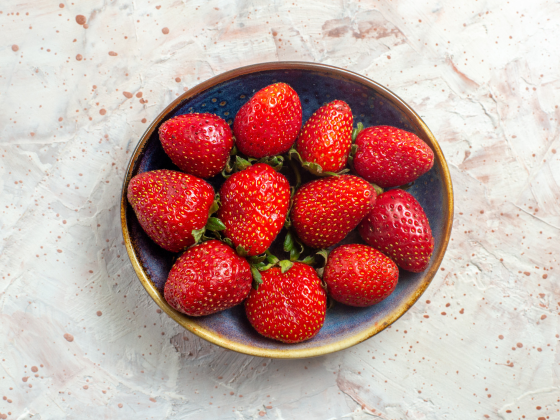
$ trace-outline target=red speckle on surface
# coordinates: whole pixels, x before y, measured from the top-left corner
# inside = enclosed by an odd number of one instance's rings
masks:
[[[162,33],[166,35],[169,34],[170,31],[169,30],[167,27],[165,27],[162,29]]]
[[[70,342],[74,341],[74,339],[73,335],[69,334],[70,333],[66,333],[65,332],[64,337],[68,342]]]
[[[118,53],[113,51],[109,51],[108,55],[109,54],[111,56],[117,56],[118,54]]]
[[[521,343],[517,343],[517,347],[520,348],[524,347],[523,346],[523,344]]]
[[[16,44],[12,45],[12,51],[17,52],[19,49],[18,45],[14,45]]]
[[[80,61],[84,58],[83,57],[81,54],[77,54],[76,56],[76,60],[79,61]]]
[[[102,311],[97,311],[96,314],[98,316],[102,316]]]
[[[504,337],[503,335],[499,335],[498,337],[501,341],[502,339],[503,341]]]
[[[102,110],[101,108],[99,112],[100,114],[101,115],[105,115],[107,111],[106,110],[102,108]]]
[[[23,377],[22,380],[23,382],[27,382],[29,377]]]
[[[77,15],[75,18],[76,22],[80,25],[82,25],[86,23],[86,17],[82,15]]]
[[[36,372],[38,372],[38,367],[36,366],[32,366],[31,371],[35,373]]]
[[[123,404],[119,403],[118,406],[120,408],[124,407],[123,406]]]
[[[84,385],[83,388],[83,389],[87,390],[89,388],[88,385]]]
[[[136,95],[137,98],[141,98],[143,95],[143,93],[141,92],[137,92]]]
[[[147,122],[146,118],[144,118],[140,121],[143,123],[146,123]]]
[[[181,82],[181,78],[180,77],[176,77],[175,80],[177,83]]]
[[[151,397],[152,398],[149,398],[150,401],[155,403],[156,402],[158,401],[156,399]]]
[[[126,98],[130,98],[129,99],[133,97],[133,94],[129,92],[124,91],[123,94]]]

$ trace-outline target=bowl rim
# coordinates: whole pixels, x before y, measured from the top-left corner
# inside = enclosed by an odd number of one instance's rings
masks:
[[[358,344],[379,333],[393,323],[412,307],[428,287],[437,272],[446,251],[451,233],[454,208],[452,183],[446,160],[436,139],[422,119],[398,96],[380,84],[364,76],[349,70],[321,63],[292,61],[278,61],[250,65],[227,71],[202,82],[187,91],[170,103],[151,123],[138,142],[127,166],[121,193],[121,224],[123,237],[127,252],[135,272],[143,286],[158,306],[177,323],[198,336],[218,346],[244,354],[268,358],[305,358],[329,354]],[[198,325],[196,318],[186,316],[173,309],[165,300],[154,285],[135,252],[128,228],[127,211],[128,202],[126,192],[135,166],[154,130],[169,113],[179,107],[181,103],[215,85],[246,74],[255,73],[270,70],[298,70],[315,71],[333,74],[367,86],[375,90],[378,94],[391,102],[410,119],[417,130],[424,133],[427,141],[436,156],[434,163],[440,166],[444,188],[443,207],[445,224],[443,228],[441,245],[436,254],[432,255],[432,263],[419,286],[411,297],[400,304],[380,321],[357,333],[336,342],[314,347],[298,349],[268,349],[239,343]]]

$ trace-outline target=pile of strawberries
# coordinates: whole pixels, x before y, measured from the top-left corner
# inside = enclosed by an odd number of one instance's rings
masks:
[[[302,107],[297,93],[286,83],[276,83],[260,90],[240,108],[232,128],[219,116],[206,113],[195,113],[174,117],[160,126],[159,135],[163,149],[181,171],[159,170],[142,173],[132,178],[128,186],[128,199],[144,231],[162,248],[175,253],[181,252],[171,270],[164,288],[165,299],[175,310],[191,316],[203,316],[227,309],[244,301],[246,315],[255,329],[264,336],[288,343],[296,343],[314,337],[323,325],[327,308],[327,296],[346,305],[364,307],[378,303],[391,294],[397,285],[399,268],[419,273],[427,268],[434,246],[434,241],[426,215],[417,200],[403,189],[386,189],[409,184],[433,167],[433,151],[414,134],[389,126],[363,127],[360,122],[354,130],[351,108],[344,101],[336,100],[319,108],[302,127]],[[271,245],[284,226],[288,230],[282,245],[289,258],[281,260],[270,251]],[[347,244],[331,249],[356,228],[366,244]],[[223,176],[227,178],[217,195],[205,178]],[[310,172],[315,179],[301,186],[300,167]],[[295,180],[291,186],[283,172],[287,169]]]

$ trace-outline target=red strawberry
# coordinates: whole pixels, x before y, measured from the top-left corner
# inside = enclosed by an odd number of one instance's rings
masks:
[[[357,174],[383,188],[387,188],[404,185],[415,180],[432,168],[434,161],[434,153],[427,144],[414,134],[394,127],[386,126],[368,127],[360,132],[356,139],[357,151],[353,159],[354,168]]]
[[[342,175],[318,179],[302,186],[294,196],[291,217],[296,233],[303,243],[314,248],[325,248],[340,242],[349,232],[355,228],[371,208],[376,196],[375,191],[372,186],[362,179],[352,175]]]
[[[249,263],[243,258],[238,256],[232,248],[217,240],[211,240],[191,247],[179,257],[170,271],[164,290],[165,299],[172,307],[178,311],[191,316],[200,316],[215,313],[232,307],[242,302],[249,294],[252,283],[252,277]]]
[[[317,110],[305,124],[297,140],[296,148],[302,159],[306,162],[320,165],[320,171],[311,164],[309,168],[313,173],[330,172],[337,172],[343,169],[346,165],[352,142],[353,118],[351,110],[346,102],[339,100],[335,100]]]
[[[214,200],[214,192],[212,187],[205,181],[188,174],[167,170],[157,170],[138,174],[130,180],[127,191],[127,196],[141,226],[151,239],[164,249],[173,252],[178,252],[195,243],[192,231],[203,228],[206,224],[209,216],[209,212]]]
[[[263,283],[256,289],[252,289],[248,298],[245,303],[246,314],[253,327],[263,336],[287,343],[297,343],[314,337],[323,325],[326,311],[326,294],[314,269],[303,263],[295,262],[291,268],[283,274],[277,266],[261,272]]]
[[[389,258],[370,246],[357,244],[339,246],[329,254],[323,277],[327,285],[329,294],[334,300],[351,306],[364,307],[373,305],[383,300],[391,294],[397,285],[399,272],[396,264]]]
[[[259,158],[281,154],[288,151],[296,139],[302,124],[302,110],[300,100],[296,92],[288,85],[284,83],[278,83],[268,86],[256,92],[252,98],[241,107],[235,117],[233,129],[236,139],[236,144],[240,152],[250,157]]]
[[[209,178],[221,172],[225,166],[233,145],[233,139],[230,127],[223,119],[216,115],[207,113],[194,113],[175,117],[162,124],[159,129],[159,137],[164,150],[174,164],[184,171],[201,178]]]
[[[290,195],[290,187],[286,178],[266,164],[260,163],[236,173],[226,180],[220,190],[221,205],[217,215],[226,227],[223,234],[231,239],[235,247],[242,246],[249,256],[259,255],[268,249],[284,224],[289,205]]]
[[[359,226],[359,233],[365,241],[391,258],[399,267],[412,272],[421,272],[427,268],[434,246],[434,241],[428,220],[421,206],[413,196],[405,191],[397,189],[384,192],[378,196],[373,208]]]

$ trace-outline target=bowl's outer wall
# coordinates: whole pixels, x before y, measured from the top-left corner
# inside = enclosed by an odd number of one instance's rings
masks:
[[[431,266],[423,273],[413,273],[401,270],[398,284],[394,292],[383,302],[368,308],[357,308],[336,304],[328,310],[324,326],[313,339],[297,344],[284,344],[264,338],[254,331],[245,317],[243,305],[214,315],[198,318],[189,318],[170,309],[162,298],[163,287],[176,255],[166,251],[154,244],[142,230],[130,206],[127,205],[125,217],[131,241],[131,248],[155,287],[150,292],[159,304],[176,319],[183,319],[183,325],[206,338],[213,336],[212,342],[228,347],[231,343],[242,345],[235,350],[264,355],[258,352],[252,352],[250,348],[272,351],[274,356],[283,352],[298,354],[300,350],[330,347],[331,351],[348,345],[332,347],[333,343],[345,342],[375,325],[378,332],[405,312],[417,299],[427,286],[425,277],[430,273],[429,283],[442,259],[432,258]],[[298,94],[302,103],[304,123],[320,106],[336,99],[345,100],[350,106],[354,116],[354,125],[361,121],[365,127],[376,125],[389,125],[413,132],[433,147],[433,142],[425,132],[426,128],[417,116],[403,111],[401,104],[393,102],[372,87],[366,86],[327,70],[302,70],[293,69],[260,71],[225,81],[182,102],[158,122],[138,158],[131,167],[128,178],[142,172],[159,169],[177,169],[162,150],[157,131],[162,122],[175,116],[195,112],[207,112],[219,115],[231,124],[238,110],[257,90],[276,82],[287,82]],[[432,170],[417,180],[409,190],[422,205],[429,220],[436,246],[433,254],[442,256],[448,241],[450,230],[448,221],[452,214],[451,190],[446,164],[437,158]],[[224,179],[218,175],[209,181],[217,192]],[[344,242],[360,242],[359,236],[353,231]],[[283,240],[282,233],[275,242]],[[398,316],[391,316],[398,311]]]

